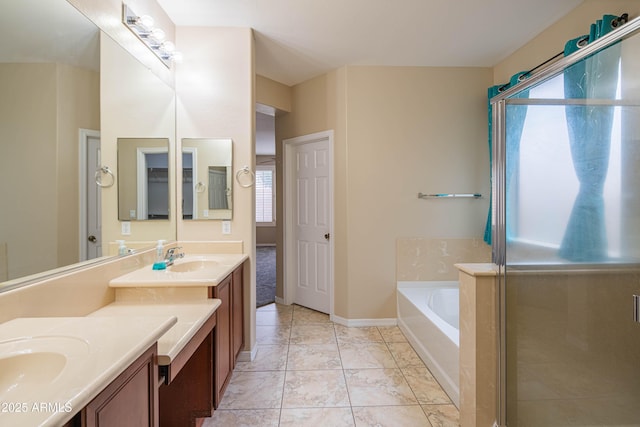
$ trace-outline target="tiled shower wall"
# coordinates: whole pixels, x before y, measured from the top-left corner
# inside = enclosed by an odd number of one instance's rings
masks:
[[[426,238],[414,237],[416,238],[401,238],[397,240],[396,261],[396,280],[401,281],[439,281],[458,280],[458,271],[454,264],[459,263],[486,263],[491,261],[491,247],[481,239],[468,239]]]

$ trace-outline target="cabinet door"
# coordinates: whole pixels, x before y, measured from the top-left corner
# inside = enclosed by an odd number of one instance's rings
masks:
[[[214,383],[214,406],[217,408],[222,398],[225,389],[230,379],[232,371],[231,322],[231,286],[232,276],[230,275],[213,288],[213,297],[221,300],[221,304],[216,311],[217,317],[217,323],[214,332],[214,364],[215,368]]]
[[[158,427],[158,402],[156,380],[158,376],[156,343],[132,364],[83,409],[83,426],[90,427]]]
[[[239,266],[232,274],[232,334],[233,362],[234,366],[239,353],[243,346],[243,334],[244,330],[243,315],[243,307],[244,303],[243,296],[243,267]]]

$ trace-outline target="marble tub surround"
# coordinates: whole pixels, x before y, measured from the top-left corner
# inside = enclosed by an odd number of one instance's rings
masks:
[[[244,254],[187,254],[182,258],[178,259],[170,266],[163,270],[153,270],[151,264],[146,265],[131,272],[110,280],[109,286],[115,288],[128,288],[133,287],[137,288],[150,287],[154,288],[165,287],[205,287],[216,286],[230,274],[234,269],[238,267],[248,259],[248,255]],[[182,267],[191,267],[184,271]]]
[[[18,385],[0,392],[0,401],[27,404],[25,412],[0,412],[0,425],[23,425],[56,426],[64,424],[80,411],[121,373],[127,367],[150,347],[177,322],[176,316],[166,316],[117,318],[106,317],[19,318],[0,324],[0,361],[18,352],[52,353],[62,355],[65,359],[62,368],[43,363],[49,370],[60,369],[59,374],[53,372],[47,382],[42,380],[44,370],[33,383],[28,383],[28,375],[18,380]],[[36,410],[43,403],[60,410]],[[45,342],[42,348],[37,348],[41,340]],[[21,367],[13,367],[18,370],[26,369]]]
[[[458,270],[454,264],[461,263],[485,263],[491,261],[491,247],[480,238],[476,239],[444,238],[437,239],[431,238],[413,237],[415,238],[401,238],[397,240],[396,255],[396,281],[442,281],[458,279]]]
[[[158,365],[169,365],[204,324],[215,312],[222,302],[217,299],[204,300],[170,304],[164,303],[121,301],[112,303],[90,314],[89,317],[115,317],[119,318],[154,317],[160,317],[171,315],[176,317],[176,323],[158,339]]]
[[[491,426],[497,418],[498,357],[497,346],[498,341],[497,296],[497,267],[491,263],[473,264],[466,263],[455,265],[459,269],[460,297],[460,419],[461,425],[472,427],[477,426]]]

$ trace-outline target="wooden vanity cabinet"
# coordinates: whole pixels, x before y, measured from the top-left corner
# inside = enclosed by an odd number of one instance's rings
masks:
[[[220,299],[221,304],[217,311],[217,324],[214,330],[214,408],[218,408],[225,390],[230,380],[237,357],[243,345],[243,277],[241,265],[216,286],[209,288],[209,297]]]
[[[80,426],[85,427],[134,427],[149,426],[157,427],[159,422],[159,410],[157,386],[158,371],[157,358],[157,344],[155,344],[136,360],[83,409],[80,414]]]

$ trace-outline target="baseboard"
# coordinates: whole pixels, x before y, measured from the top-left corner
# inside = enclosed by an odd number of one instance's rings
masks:
[[[275,299],[275,303],[283,305],[286,305],[285,300],[282,298],[276,296]]]
[[[330,317],[332,321],[338,324],[349,327],[371,327],[373,326],[388,327],[397,326],[397,318],[371,319],[348,319],[335,315],[331,315]]]
[[[238,355],[237,361],[240,362],[250,362],[254,360],[256,356],[258,347],[256,344],[252,350],[253,351],[248,351],[242,350]]]

